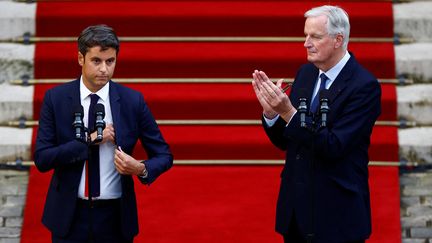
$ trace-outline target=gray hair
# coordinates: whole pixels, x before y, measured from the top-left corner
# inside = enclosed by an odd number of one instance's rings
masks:
[[[303,16],[307,18],[312,17],[316,17],[324,15],[328,17],[327,27],[327,31],[329,35],[334,37],[340,33],[344,38],[343,43],[343,47],[346,51],[349,42],[350,26],[349,19],[348,15],[345,10],[337,6],[323,5],[325,6],[316,7],[309,10]]]
[[[78,38],[78,48],[80,53],[85,56],[89,48],[96,46],[100,46],[102,51],[106,50],[109,48],[115,48],[117,55],[119,51],[119,42],[118,38],[116,34],[112,28],[106,25],[93,25],[95,26],[90,26],[83,30]]]

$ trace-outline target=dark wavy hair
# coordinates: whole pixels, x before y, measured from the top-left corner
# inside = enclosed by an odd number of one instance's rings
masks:
[[[102,51],[106,50],[109,48],[115,48],[117,55],[119,51],[119,40],[114,30],[110,27],[106,25],[95,25],[87,27],[83,30],[78,38],[78,48],[80,53],[85,56],[89,48],[95,47],[96,46],[100,46]]]

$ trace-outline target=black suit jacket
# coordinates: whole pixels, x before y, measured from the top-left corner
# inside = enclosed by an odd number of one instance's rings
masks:
[[[64,236],[68,233],[75,211],[79,185],[84,163],[88,156],[88,146],[74,139],[75,132],[71,124],[74,120],[72,108],[80,104],[80,81],[76,80],[48,90],[45,95],[40,117],[34,157],[37,168],[42,172],[54,170],[48,191],[42,221],[47,228],[55,235]],[[109,95],[115,133],[115,138],[117,145],[121,146],[124,152],[131,154],[139,138],[149,157],[145,163],[148,171],[148,177],[145,181],[140,178],[143,183],[151,183],[162,173],[169,169],[172,165],[173,158],[168,145],[164,140],[154,119],[147,106],[141,93],[110,81]],[[138,233],[138,224],[136,200],[132,176],[121,175],[122,192],[121,201],[121,218],[122,232],[125,237],[130,239]]]
[[[287,126],[285,121],[279,117],[275,125],[269,127],[264,123],[265,130],[272,143],[281,149],[286,151],[286,158],[285,165],[281,174],[281,183],[277,206],[276,230],[284,235],[288,230],[289,224],[294,214],[303,235],[311,231],[315,232],[314,242],[323,242],[327,243],[359,240],[368,238],[371,232],[371,217],[368,181],[368,149],[373,126],[380,113],[380,101],[381,91],[380,86],[375,77],[362,67],[351,53],[351,57],[329,89],[330,95],[330,111],[328,116],[327,127],[317,129],[313,131],[300,127],[300,115],[298,111]],[[296,76],[290,95],[290,99],[295,108],[299,106],[299,90],[304,89],[308,90],[306,106],[310,107],[310,100],[319,71],[314,65],[309,63],[301,67]]]

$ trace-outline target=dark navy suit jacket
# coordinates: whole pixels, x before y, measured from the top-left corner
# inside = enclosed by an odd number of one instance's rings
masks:
[[[315,132],[300,127],[300,115],[298,111],[294,116],[287,127],[284,120],[279,118],[273,127],[269,127],[263,123],[267,134],[274,145],[286,151],[286,158],[285,165],[281,174],[281,185],[277,205],[276,230],[282,234],[287,233],[290,221],[294,214],[301,232],[305,235],[311,231],[315,234],[314,242],[335,243],[367,239],[371,233],[371,217],[368,181],[368,150],[372,128],[381,111],[380,99],[381,95],[380,86],[375,77],[362,67],[352,55],[329,89],[330,95],[330,109],[326,128],[318,128]],[[290,98],[294,107],[299,107],[299,89],[307,89],[307,106],[310,107],[310,100],[319,71],[313,64],[309,63],[302,66],[298,72],[294,81]]]
[[[47,228],[54,234],[58,236],[65,236],[69,231],[75,211],[79,185],[84,163],[88,156],[88,145],[74,139],[75,131],[72,126],[74,120],[72,108],[80,104],[80,81],[76,80],[48,90],[45,95],[40,117],[34,157],[37,168],[42,172],[54,170],[48,191],[42,221]],[[136,143],[140,140],[148,155],[148,159],[145,163],[148,173],[147,181],[140,178],[142,183],[151,183],[162,173],[171,168],[173,159],[169,147],[162,137],[158,127],[141,93],[110,81],[109,95],[115,133],[116,144],[120,146],[124,152],[131,154]],[[136,200],[132,175],[121,175],[122,192],[121,201],[121,218],[122,232],[125,237],[130,239],[138,233],[138,224]]]

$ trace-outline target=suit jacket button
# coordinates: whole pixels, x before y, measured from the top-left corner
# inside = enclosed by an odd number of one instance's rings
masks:
[[[300,158],[300,154],[297,154],[296,156],[296,160],[300,160],[301,156]]]

